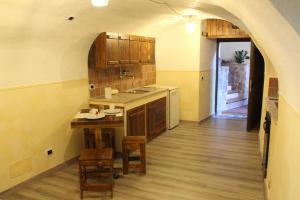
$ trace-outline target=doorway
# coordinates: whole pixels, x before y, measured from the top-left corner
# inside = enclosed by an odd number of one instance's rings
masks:
[[[251,41],[246,41],[222,40],[218,42],[217,80],[216,109],[216,114],[218,117],[231,118],[246,119],[248,112],[249,79],[250,67]]]
[[[223,39],[217,41],[217,59],[216,82],[216,93],[215,106],[216,110],[215,112],[217,117],[240,119],[247,119],[247,130],[249,131],[256,128],[259,128],[261,117],[262,102],[263,98],[264,74],[264,58],[253,42],[249,39],[229,39],[225,40]]]

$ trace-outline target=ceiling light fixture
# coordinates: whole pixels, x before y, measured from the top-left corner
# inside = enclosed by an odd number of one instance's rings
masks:
[[[148,0],[151,2],[157,4],[166,6],[168,8],[177,15],[183,17],[185,20],[188,16],[188,20],[185,25],[186,29],[189,33],[193,33],[195,31],[199,20],[198,20],[196,15],[191,15],[191,14],[187,16],[187,15],[182,14],[174,8],[168,3],[164,0]],[[195,18],[197,19],[192,19]]]
[[[189,20],[188,21],[185,25],[186,29],[189,33],[193,33],[195,31],[196,27],[196,23],[192,20],[192,16],[189,16]]]
[[[92,5],[98,7],[103,7],[108,5],[108,1],[110,0],[91,0]]]

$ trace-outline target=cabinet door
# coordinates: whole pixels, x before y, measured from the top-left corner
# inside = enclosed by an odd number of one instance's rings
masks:
[[[118,54],[119,52],[118,47],[119,49],[118,42],[118,34],[116,33],[105,33],[107,34],[106,43],[106,56],[107,64],[110,65],[114,65],[119,64],[119,58]]]
[[[155,40],[156,39],[152,38],[148,40],[148,63],[153,64],[155,64]]]
[[[130,63],[135,64],[140,62],[140,45],[139,36],[130,35],[129,45],[130,51]]]
[[[104,68],[108,67],[107,66],[106,57],[106,33],[104,32],[97,37],[91,47],[89,54],[89,62],[88,60],[89,67]]]
[[[151,103],[147,104],[147,141],[149,141],[155,137],[156,135],[156,107],[155,103]]]
[[[127,111],[127,135],[132,136],[145,136],[145,117],[146,119],[145,112],[145,105],[144,105],[137,107]]]
[[[96,67],[96,58],[97,60],[95,53],[95,47],[96,49],[95,44],[95,42],[94,42],[91,47],[89,51],[88,58],[88,68],[92,68]]]
[[[154,138],[166,130],[166,98],[164,98],[157,100],[149,103],[148,105],[147,103],[147,139],[148,141]]]
[[[165,131],[166,129],[166,98],[163,98],[156,101],[156,111],[155,116],[156,130],[156,134],[159,134]]]
[[[125,34],[119,34],[119,41],[117,42],[119,42],[118,46],[119,44],[118,50],[119,50],[118,54],[119,58],[119,63],[122,64],[128,64],[130,59],[129,56],[130,52],[128,51],[130,51],[129,42],[129,36]]]
[[[149,61],[148,57],[149,53],[148,55],[148,42],[146,37],[141,37],[140,42],[140,63],[148,63],[148,59]]]

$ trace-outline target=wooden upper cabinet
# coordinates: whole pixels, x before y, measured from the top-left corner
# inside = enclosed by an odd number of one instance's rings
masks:
[[[202,28],[203,30],[202,35],[207,37],[208,38],[216,39],[217,38],[249,38],[249,35],[238,27],[231,23],[227,21],[219,19],[206,19],[202,24]]]
[[[155,39],[153,38],[149,38],[148,41],[148,63],[153,64],[155,63]]]
[[[140,63],[148,63],[149,58],[148,57],[149,53],[148,55],[148,39],[145,37],[140,37]]]
[[[139,63],[140,59],[140,41],[139,36],[130,35],[129,39],[129,43],[130,55],[129,53],[130,59],[130,63],[134,64]]]
[[[150,38],[131,35],[106,32],[103,32],[96,38],[90,49],[88,57],[88,66],[98,68],[116,67],[124,64],[155,64],[155,38]]]
[[[153,38],[145,37],[141,37],[140,42],[140,62],[146,64],[154,64],[155,62],[155,39]]]
[[[106,33],[106,51],[107,57],[106,55],[107,60],[107,64],[110,65],[114,65],[119,64],[119,47],[118,34],[116,33]]]
[[[130,63],[130,48],[129,35],[125,34],[119,34],[119,45],[118,49],[119,53],[118,52],[119,58],[119,63],[122,64],[126,64]]]
[[[91,68],[95,67],[96,68],[105,68],[109,66],[109,65],[113,66],[119,64],[118,55],[118,34],[114,33],[108,33],[104,32],[99,35],[95,40],[90,49],[88,59],[88,66]]]

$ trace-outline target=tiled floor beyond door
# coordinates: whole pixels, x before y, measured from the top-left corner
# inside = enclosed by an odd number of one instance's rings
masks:
[[[247,104],[246,106],[242,106],[237,108],[226,110],[222,112],[222,116],[226,117],[227,116],[232,118],[236,118],[245,119],[247,118],[248,108]]]
[[[249,133],[245,131],[246,121],[242,120],[217,119],[212,118],[200,124],[194,123],[183,123],[178,127],[173,130],[167,132],[150,142],[147,146],[147,175],[143,175],[131,174],[121,177],[115,181],[114,194],[114,199],[123,200],[263,200],[263,183],[260,159],[258,152],[258,134],[254,132]],[[74,163],[66,168],[28,183],[10,193],[0,196],[0,199],[9,200],[52,200],[56,199],[63,200],[74,200],[79,199],[77,163]],[[109,199],[109,192],[100,193],[86,192],[84,199]]]

